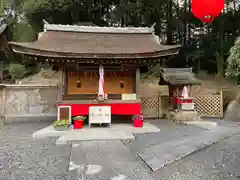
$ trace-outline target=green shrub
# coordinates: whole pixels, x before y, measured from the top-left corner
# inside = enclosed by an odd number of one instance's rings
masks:
[[[27,71],[24,65],[20,64],[10,64],[9,68],[9,72],[13,80],[18,80],[23,78]]]
[[[86,117],[84,116],[77,116],[72,119],[74,120],[86,120]]]
[[[54,129],[55,128],[58,127],[68,127],[69,125],[69,121],[67,120],[56,120],[53,124]]]

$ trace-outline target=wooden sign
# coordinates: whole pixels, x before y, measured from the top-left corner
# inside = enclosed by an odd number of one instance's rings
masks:
[[[136,94],[122,94],[122,100],[136,100],[137,98]]]

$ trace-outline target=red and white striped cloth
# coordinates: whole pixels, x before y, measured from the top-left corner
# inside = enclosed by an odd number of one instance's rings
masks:
[[[98,98],[102,99],[106,99],[107,97],[107,95],[105,91],[104,84],[104,69],[102,65],[100,65],[99,68],[99,83],[98,94]]]

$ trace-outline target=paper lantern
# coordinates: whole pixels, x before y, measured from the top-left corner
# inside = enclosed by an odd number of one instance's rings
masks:
[[[200,19],[202,22],[209,23],[211,22],[220,14],[224,7],[224,0],[192,0],[191,7],[192,5],[192,12],[196,18]]]

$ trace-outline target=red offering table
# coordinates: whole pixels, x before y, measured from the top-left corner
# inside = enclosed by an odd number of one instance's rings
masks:
[[[141,112],[141,101],[139,100],[133,100],[135,101],[129,100],[114,100],[94,101],[79,101],[73,100],[75,101],[65,101],[58,103],[58,107],[61,106],[67,107],[67,106],[71,107],[71,116],[78,116],[82,115],[85,116],[89,114],[89,107],[92,106],[110,106],[111,108],[111,114],[118,115],[133,115],[140,114]]]

